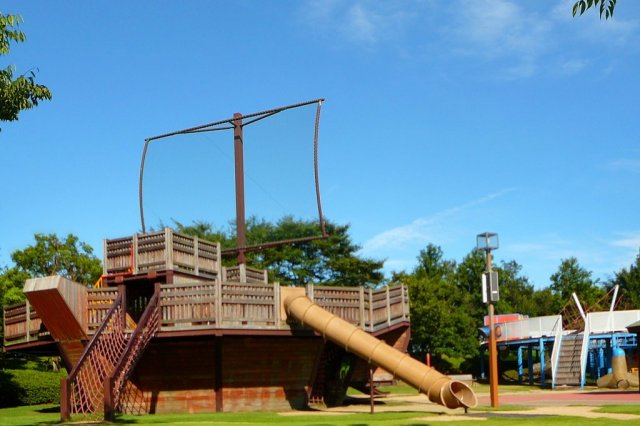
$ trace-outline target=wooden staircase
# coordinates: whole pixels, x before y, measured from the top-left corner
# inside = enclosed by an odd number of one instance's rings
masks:
[[[560,354],[558,359],[558,363],[555,375],[555,386],[581,386],[581,355],[583,336],[582,334],[570,334],[562,337],[561,341]]]
[[[310,404],[321,404],[325,403],[325,398],[327,383],[330,379],[328,376],[333,372],[334,365],[342,356],[344,352],[341,348],[329,341],[325,341],[324,345],[315,369],[315,374],[309,394],[308,399]]]
[[[159,300],[160,292],[156,291],[154,295],[150,300],[134,331],[129,340],[128,344],[118,362],[105,382],[105,401],[104,406],[106,419],[113,419],[116,412],[135,411],[139,411],[138,407],[131,407],[130,405],[136,402],[138,398],[126,398],[127,388],[131,388],[131,392],[135,392],[138,389],[132,389],[133,385],[129,383],[129,379],[137,363],[147,347],[149,342],[155,335],[159,328],[160,320]]]
[[[134,367],[157,330],[159,322],[159,292],[155,293],[147,306],[133,333],[129,334],[127,330],[122,293],[118,296],[103,322],[92,338],[78,362],[61,384],[61,416],[63,420],[70,420],[72,415],[80,415],[86,419],[101,420],[106,417],[112,418],[115,412],[119,410],[120,401]]]

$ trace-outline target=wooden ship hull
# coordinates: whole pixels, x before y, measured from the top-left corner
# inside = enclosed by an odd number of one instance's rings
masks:
[[[161,232],[105,241],[104,275],[98,286],[92,288],[58,277],[31,279],[25,284],[26,304],[4,308],[4,346],[7,351],[60,354],[69,372],[61,387],[61,413],[63,420],[78,415],[112,418],[115,413],[158,413],[305,409],[310,403],[341,404],[348,386],[363,388],[368,385],[371,364],[286,315],[282,301],[290,294],[305,295],[321,307],[405,353],[409,339],[408,290],[402,286],[380,288],[309,286],[305,288],[291,288],[268,282],[266,272],[241,266],[230,268],[221,268],[220,245],[166,230]]]

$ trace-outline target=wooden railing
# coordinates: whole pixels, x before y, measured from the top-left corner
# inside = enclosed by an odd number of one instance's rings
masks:
[[[209,283],[190,283],[186,284],[170,284],[161,286],[160,307],[160,328],[164,331],[176,331],[188,329],[208,328],[215,327],[219,322],[218,311],[219,299],[218,295],[219,286]]]
[[[366,323],[365,308],[366,303],[365,298],[366,293],[363,287],[338,287],[316,286],[307,288],[307,293],[310,299],[326,310],[353,324],[364,328]]]
[[[87,334],[93,334],[100,326],[103,323],[104,319],[111,308],[118,295],[118,291],[117,287],[106,287],[102,288],[97,288],[89,289],[88,294],[87,319]]]
[[[212,282],[168,285],[162,285],[160,302],[161,318],[161,331],[184,331],[198,329],[218,328],[285,329],[290,328],[280,317],[280,293],[278,284]],[[369,290],[359,287],[338,287],[310,286],[306,289],[309,297],[326,310],[368,331],[375,331],[409,319],[408,292],[404,286],[399,285],[375,290]]]
[[[104,407],[106,419],[113,419],[115,412],[123,412],[123,403],[126,398],[125,392],[125,388],[130,377],[137,363],[143,354],[147,346],[158,330],[159,326],[159,310],[158,308],[159,296],[157,290],[150,300],[134,331],[131,336],[123,353],[120,357],[114,368],[105,381],[105,400]]]
[[[184,331],[203,329],[286,329],[290,327],[280,316],[280,286],[276,284],[227,282],[212,281],[181,284],[166,284],[161,286],[159,306],[161,332]],[[377,289],[368,289],[357,287],[307,286],[307,295],[319,305],[330,312],[367,331],[373,332],[409,319],[408,293],[406,287],[398,285]],[[31,309],[27,318],[28,305],[22,304],[5,308],[5,345],[9,346],[49,337],[36,313]],[[88,335],[93,335],[102,323],[118,295],[118,288],[89,289],[87,313]]]
[[[132,236],[104,241],[104,262],[103,275],[135,274],[158,270],[173,270],[203,277],[211,280],[219,279],[221,266],[220,255],[220,244],[200,239],[197,237],[180,234],[166,227],[163,231],[145,234],[136,234]]]
[[[19,344],[33,341],[49,339],[49,332],[42,326],[42,321],[35,310],[31,306],[27,300],[26,302],[9,306],[5,306],[3,311],[4,337],[4,345],[6,346]]]
[[[261,283],[268,284],[268,275],[266,270],[247,267],[244,263],[236,266],[226,267],[222,268],[222,281],[225,282]]]
[[[361,287],[330,287],[316,286],[307,291],[311,299],[326,310],[368,331],[373,332],[400,322],[409,320],[409,302],[407,289],[402,285],[384,287],[380,289],[365,289]]]
[[[110,308],[101,325],[96,331],[78,362],[74,367],[67,378],[61,381],[61,416],[63,420],[69,420],[72,415],[77,414],[94,418],[101,418],[104,408],[104,380],[112,371],[125,350],[127,343],[127,337],[125,330],[123,297],[120,293]]]

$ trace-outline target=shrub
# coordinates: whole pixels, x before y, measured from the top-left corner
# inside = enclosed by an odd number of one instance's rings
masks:
[[[32,405],[48,403],[59,403],[60,397],[60,380],[65,376],[65,372],[48,372],[26,369],[19,370],[5,369],[0,372],[0,402],[0,407],[6,407],[26,405]]]

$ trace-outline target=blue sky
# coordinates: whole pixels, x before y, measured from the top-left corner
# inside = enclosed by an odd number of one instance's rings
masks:
[[[574,256],[601,281],[633,262],[640,246],[639,199],[640,157],[638,107],[640,96],[640,2],[619,1],[614,20],[600,21],[595,13],[572,19],[570,1],[331,1],[136,1],[3,2],[2,12],[22,14],[27,41],[2,58],[3,65],[16,64],[18,73],[37,68],[39,81],[53,89],[54,99],[22,114],[18,122],[0,124],[0,266],[10,264],[10,253],[31,243],[35,232],[77,235],[102,255],[102,239],[130,235],[140,230],[137,185],[144,138],[183,128],[321,97],[325,98],[320,129],[320,177],[325,215],[332,221],[351,224],[351,234],[363,255],[386,260],[386,271],[411,269],[420,250],[430,242],[442,247],[446,258],[460,260],[475,246],[475,235],[484,231],[499,232],[501,247],[495,253],[496,260],[516,260],[537,288],[546,286],[563,259]],[[203,219],[223,227],[234,217],[231,133],[219,132],[156,141],[150,146],[145,178],[145,220],[152,226]],[[314,108],[310,107],[280,114],[245,129],[247,212],[273,221],[286,214],[314,218],[312,152]]]

